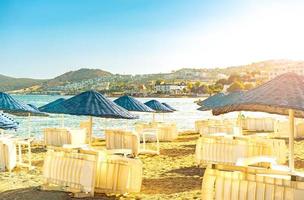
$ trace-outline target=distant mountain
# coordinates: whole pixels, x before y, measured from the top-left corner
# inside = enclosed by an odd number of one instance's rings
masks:
[[[67,72],[50,80],[45,83],[47,86],[51,86],[62,85],[69,83],[75,82],[79,82],[85,80],[97,78],[102,77],[110,76],[113,75],[109,72],[103,70],[97,69],[93,69],[84,68],[74,71]]]
[[[237,74],[258,71],[262,71],[266,72],[275,70],[276,67],[295,66],[304,66],[304,61],[280,60],[265,60],[267,61],[256,62],[245,65],[225,67],[225,68],[220,67],[216,68],[184,68],[168,73],[149,74],[137,75],[125,75],[113,74],[104,70],[83,68],[75,71],[68,72],[49,80],[41,80],[25,78],[16,78],[0,75],[0,91],[12,91],[20,93],[53,91],[57,92],[74,91],[80,91],[108,85],[113,82],[114,90],[118,89],[124,85],[133,85],[145,84],[149,85],[157,80],[162,80],[170,82],[181,81],[194,81],[211,82],[219,79],[219,75],[224,76],[228,76],[232,74]]]
[[[31,87],[37,85],[38,85],[46,81],[46,80],[33,79],[27,78],[15,78],[3,75],[0,75],[0,91],[4,91],[19,90],[25,88]]]

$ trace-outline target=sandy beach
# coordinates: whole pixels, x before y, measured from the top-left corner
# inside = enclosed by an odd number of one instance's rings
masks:
[[[117,196],[109,196],[102,194],[95,194],[94,199],[167,199],[200,199],[202,178],[204,170],[196,166],[194,158],[195,147],[196,141],[199,136],[197,133],[183,133],[175,142],[161,142],[161,155],[157,156],[145,156],[141,155],[140,158],[144,164],[143,169],[143,179],[142,188],[140,193]],[[11,174],[7,172],[0,173],[0,191],[1,189],[0,199],[15,200],[38,200],[43,199],[47,200],[58,199],[72,199],[69,193],[53,191],[40,191],[39,187],[43,182],[41,171],[43,164],[43,160],[46,150],[43,146],[38,145],[33,148],[33,163],[36,169],[29,171],[24,168],[16,168]],[[295,165],[297,170],[303,171],[304,167],[304,140],[299,140],[295,142]],[[103,147],[98,145],[98,148]]]
[[[157,156],[145,156],[141,155],[140,158],[144,164],[143,169],[143,182],[141,192],[137,194],[129,194],[125,196],[108,196],[101,194],[95,194],[94,199],[200,199],[200,193],[203,171],[204,170],[196,166],[194,158],[195,146],[198,134],[190,133],[184,133],[175,142],[161,142],[161,155]],[[36,169],[29,171],[24,168],[16,168],[11,174],[7,172],[0,173],[0,199],[40,200],[43,199],[47,200],[56,199],[70,199],[71,197],[68,193],[60,192],[48,192],[39,190],[39,185],[43,184],[43,179],[41,171],[43,164],[43,159],[46,152],[46,149],[39,145],[33,147],[33,164]]]

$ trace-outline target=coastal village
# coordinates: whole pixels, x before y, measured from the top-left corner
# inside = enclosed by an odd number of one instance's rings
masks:
[[[11,93],[24,94],[49,94],[53,95],[58,94],[65,95],[74,94],[91,89],[99,91],[110,96],[119,96],[125,94],[140,97],[154,96],[155,97],[204,97],[221,92],[230,92],[248,90],[268,81],[281,74],[288,72],[294,72],[304,76],[304,62],[281,60],[274,60],[254,63],[247,65],[235,67],[209,69],[207,68],[184,68],[170,73],[137,75],[127,75],[113,74],[100,70],[102,73],[89,69],[82,69],[64,74],[51,80],[42,81],[37,85],[34,84],[27,88],[19,88],[16,90],[5,90]],[[1,88],[1,79],[0,81],[0,90]]]

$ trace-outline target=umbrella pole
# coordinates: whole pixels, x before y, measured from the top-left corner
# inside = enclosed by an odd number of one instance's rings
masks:
[[[89,118],[89,146],[91,146],[92,136],[92,132],[93,122],[93,118],[91,115]]]
[[[290,109],[289,112],[289,127],[290,131],[289,138],[289,167],[291,171],[294,171],[294,110]]]
[[[64,120],[64,115],[61,115],[62,123],[62,127],[63,129],[65,125]]]
[[[153,113],[152,120],[152,122],[155,122],[155,113]]]
[[[28,137],[31,137],[31,113],[28,113]]]

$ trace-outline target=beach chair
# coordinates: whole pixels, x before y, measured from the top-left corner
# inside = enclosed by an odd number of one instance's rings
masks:
[[[20,139],[16,138],[15,137],[14,142],[18,148],[17,153],[17,166],[25,167],[31,170],[35,167],[32,166],[32,160],[31,145],[34,139],[32,138]],[[27,155],[27,163],[23,157],[24,153],[26,155]],[[25,151],[22,151],[23,150]],[[27,150],[27,153],[26,152]]]
[[[162,123],[157,126],[158,135],[159,141],[167,141],[167,142],[176,140],[178,137],[178,133],[177,128],[175,123]]]
[[[234,166],[210,165],[205,171],[202,184],[202,199],[205,200],[267,200],[301,200],[304,196],[304,177],[302,176],[290,174],[287,170],[281,170],[261,168],[256,168],[245,166],[240,167]]]
[[[197,142],[195,154],[195,158],[198,165],[217,164],[234,165],[241,159],[259,156],[264,156],[268,157],[275,158],[278,163],[282,164],[286,162],[287,148],[284,140],[266,139],[252,139],[244,137],[235,137],[209,136],[205,136],[199,138]]]
[[[91,133],[90,134],[91,129],[91,125],[90,121],[81,121],[80,124],[80,129],[85,129],[86,131],[86,143],[89,143],[89,136]]]
[[[4,171],[7,170],[11,172],[16,166],[17,165],[17,161],[16,156],[17,158],[16,151],[16,146],[13,140],[6,138],[1,138],[0,141],[0,171]]]
[[[212,135],[216,134],[231,135],[238,136],[242,135],[242,130],[241,128],[237,126],[227,125],[209,125],[201,128],[200,131],[199,130],[201,136],[206,135]]]
[[[116,129],[106,129],[105,132],[106,146],[107,150],[109,150],[113,153],[131,154],[135,156],[137,156],[139,152],[140,143],[138,135],[129,131],[122,130]]]
[[[95,188],[95,192],[99,193],[114,194],[121,194],[141,192],[140,191],[142,183],[142,170],[143,166],[142,162],[138,159],[134,159],[116,155],[105,155],[104,152],[100,152],[98,158],[96,175]]]
[[[44,134],[44,144],[47,146],[57,146],[61,147],[65,144],[81,145],[86,144],[86,129],[76,129],[58,128],[46,128],[43,130]]]
[[[242,127],[244,130],[251,131],[258,131],[273,132],[275,128],[275,124],[276,122],[274,119],[270,118],[254,118],[246,117],[242,122]]]
[[[178,133],[177,128],[175,123],[154,122],[152,122],[150,123],[136,123],[135,126],[135,130],[138,134],[142,134],[145,131],[154,129],[154,130],[158,132],[158,137],[159,141],[172,141],[178,138]],[[153,141],[153,139],[155,140],[157,138],[153,137],[151,138]],[[146,141],[149,141],[150,139],[150,138],[146,138]]]
[[[70,192],[74,193],[74,197],[94,197],[94,191],[96,172],[97,153],[88,151],[77,152],[80,150],[60,148],[49,148],[44,161],[43,170],[44,183],[41,187],[42,190],[56,190]]]

